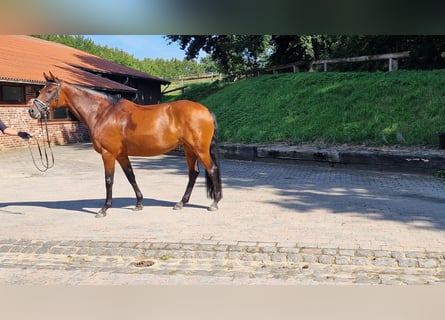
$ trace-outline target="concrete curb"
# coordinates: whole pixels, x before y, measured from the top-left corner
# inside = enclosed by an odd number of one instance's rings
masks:
[[[334,147],[320,148],[312,146],[292,146],[283,144],[271,145],[237,144],[220,144],[220,153],[223,158],[248,161],[281,162],[300,164],[306,163],[342,167],[340,166],[355,168],[411,172],[433,174],[445,169],[445,151],[441,150],[427,149],[387,149],[351,147]]]

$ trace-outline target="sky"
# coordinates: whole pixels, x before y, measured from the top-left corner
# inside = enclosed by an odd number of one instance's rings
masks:
[[[160,58],[167,60],[174,58],[181,60],[185,59],[185,52],[179,48],[178,43],[167,44],[170,42],[162,35],[84,35],[85,38],[90,38],[96,45],[105,45],[111,48],[116,48],[124,51],[127,53],[132,55],[136,58],[141,60],[145,58],[153,59]]]

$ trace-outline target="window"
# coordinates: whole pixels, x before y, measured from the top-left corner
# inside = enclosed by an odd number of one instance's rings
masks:
[[[62,120],[69,119],[68,108],[64,107],[60,107],[62,108],[52,109],[52,115],[49,117],[53,120]]]
[[[68,107],[62,107],[58,108],[51,108],[49,118],[49,120],[55,120],[53,121],[61,120],[74,121],[78,121],[78,119],[69,111]]]
[[[0,88],[0,102],[3,103],[24,104],[25,102],[25,90],[24,86],[1,85]]]

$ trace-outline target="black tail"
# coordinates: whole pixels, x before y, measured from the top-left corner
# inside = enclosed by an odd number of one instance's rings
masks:
[[[218,142],[217,131],[217,124],[215,115],[212,112],[212,116],[214,121],[214,131],[210,147],[210,154],[213,164],[211,176],[206,170],[206,178],[207,194],[208,198],[213,199],[219,201],[222,197],[222,189],[220,169],[219,156]]]

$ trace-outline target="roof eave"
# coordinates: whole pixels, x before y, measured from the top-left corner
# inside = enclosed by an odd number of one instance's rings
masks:
[[[16,83],[21,84],[29,84],[40,85],[44,85],[45,83],[45,82],[37,80],[23,79],[16,79],[4,77],[0,77],[0,82]]]
[[[161,83],[162,85],[171,84],[171,82],[167,80],[163,79],[153,76],[146,77],[142,76],[138,76],[133,74],[126,74],[115,72],[106,71],[98,69],[88,68],[82,66],[76,65],[69,65],[75,68],[81,69],[88,72],[97,73],[107,75],[114,75],[128,77],[136,79],[143,79],[148,81],[152,81]]]
[[[89,89],[100,91],[104,91],[112,93],[121,93],[125,92],[130,93],[137,93],[138,91],[138,90],[133,88],[129,89],[121,89],[111,88],[101,87],[86,85],[82,85],[76,84],[76,86],[83,87]]]

